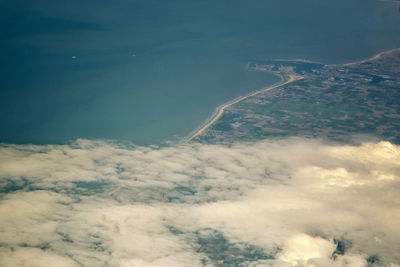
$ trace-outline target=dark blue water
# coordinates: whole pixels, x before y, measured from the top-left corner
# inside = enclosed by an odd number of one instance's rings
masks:
[[[276,82],[277,78],[267,74],[248,71],[245,64],[250,60],[280,58],[302,58],[328,63],[346,62],[368,57],[378,52],[400,46],[400,15],[397,4],[372,0],[287,0],[240,0],[169,1],[101,0],[61,1],[40,0],[34,1],[0,1],[0,142],[25,143],[61,143],[78,138],[93,138],[127,140],[140,144],[157,143],[184,137],[200,124],[221,104],[238,96]]]

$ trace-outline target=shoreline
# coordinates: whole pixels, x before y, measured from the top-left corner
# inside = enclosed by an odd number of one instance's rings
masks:
[[[203,133],[207,129],[215,123],[223,114],[226,109],[231,106],[257,94],[271,90],[290,83],[304,78],[303,76],[292,74],[286,76],[281,74],[275,74],[281,77],[281,81],[270,86],[262,88],[262,89],[251,92],[247,95],[241,96],[220,106],[217,107],[215,112],[206,121],[199,129],[194,131],[187,140],[188,141],[192,140]]]
[[[400,50],[400,46],[399,48],[389,49],[391,50],[386,50],[374,55],[369,58],[357,61],[347,63],[337,64],[327,64],[326,66],[330,67],[345,66],[349,66],[357,64],[361,64],[369,61],[373,61],[379,59],[381,56],[392,53],[396,51]]]
[[[239,97],[233,100],[223,104],[217,107],[215,111],[203,124],[193,131],[189,136],[186,141],[190,141],[200,135],[217,121],[223,114],[226,109],[231,106],[259,93],[268,91],[304,78],[304,77],[299,75],[293,74],[284,75],[281,73],[277,73],[271,72],[281,77],[281,81],[272,85],[250,93],[244,96]],[[379,59],[381,56],[395,52],[400,50],[400,47],[392,49],[383,51],[374,55],[374,56],[361,60],[347,63],[335,64],[327,64],[324,66],[330,67],[349,66]],[[302,60],[300,61],[310,62],[306,60]],[[291,61],[290,59],[285,61]]]

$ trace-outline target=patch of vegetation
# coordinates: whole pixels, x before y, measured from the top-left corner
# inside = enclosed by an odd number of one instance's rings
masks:
[[[72,193],[80,195],[85,195],[85,196],[98,194],[99,193],[103,193],[105,192],[111,187],[112,183],[108,181],[102,180],[98,181],[76,181],[72,183],[76,186],[75,187],[71,189]]]
[[[271,253],[267,253],[261,248],[250,244],[242,243],[232,243],[220,232],[214,229],[206,228],[208,229],[203,229],[196,232],[198,248],[197,252],[206,254],[208,259],[203,259],[203,265],[205,265],[209,262],[216,266],[244,266],[243,264],[254,261],[270,259],[274,259],[274,255],[278,252]]]

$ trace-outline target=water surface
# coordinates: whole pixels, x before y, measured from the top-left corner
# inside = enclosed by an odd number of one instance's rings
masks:
[[[139,144],[150,144],[183,138],[212,114],[217,106],[236,97],[276,82],[277,78],[268,74],[248,71],[245,66],[249,60],[280,58],[303,58],[326,63],[340,63],[366,58],[380,51],[400,46],[400,16],[396,3],[367,0],[344,0],[332,1],[310,0],[298,1],[292,0],[244,1],[234,0],[176,1],[94,0],[61,2],[42,0],[38,1],[17,1],[0,3],[0,59],[2,63],[0,78],[0,142],[25,143],[62,143],[78,138],[127,140]]]

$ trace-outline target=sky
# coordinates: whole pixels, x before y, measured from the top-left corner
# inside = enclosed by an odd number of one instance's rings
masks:
[[[400,147],[387,142],[369,142],[351,146],[319,140],[292,138],[229,145],[181,144],[164,147],[141,147],[81,139],[67,145],[1,145],[0,150],[0,172],[3,194],[0,204],[0,241],[0,266],[121,266],[223,266],[222,259],[212,255],[208,247],[218,240],[226,245],[226,251],[233,253],[256,250],[264,256],[245,256],[241,264],[228,266],[277,266],[368,266],[399,266],[400,200]]]

